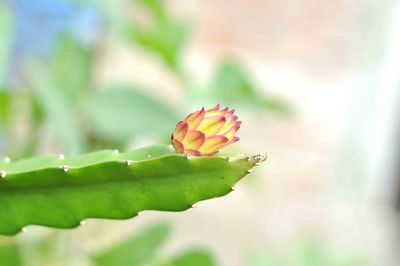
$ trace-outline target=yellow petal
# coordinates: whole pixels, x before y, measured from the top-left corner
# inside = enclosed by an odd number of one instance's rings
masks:
[[[226,137],[230,140],[231,140],[240,128],[240,126],[238,125],[236,126],[234,126],[228,130],[228,131],[223,134],[222,135]]]
[[[217,110],[213,108],[213,109],[206,110],[205,117],[216,116],[225,116],[228,111],[229,111],[228,107],[224,108],[226,109],[221,110],[217,109]]]
[[[235,136],[233,138],[224,144],[221,148],[222,148],[234,143],[235,142],[239,141],[241,139],[239,137]]]
[[[227,117],[226,118],[226,122],[222,128],[221,128],[219,132],[216,133],[224,133],[228,131],[231,127],[235,126],[235,124],[238,118],[236,115],[231,115]]]
[[[196,129],[201,122],[203,121],[205,113],[205,111],[204,106],[202,109],[196,112],[190,114],[183,120],[188,123],[188,126],[190,130],[192,129]]]
[[[188,131],[188,124],[186,122],[182,121],[180,121],[177,125],[173,134],[173,137],[177,140],[182,141],[186,135]]]
[[[220,130],[224,125],[226,121],[225,117],[217,116],[211,116],[213,117],[208,117],[204,119],[197,129],[202,132],[207,136],[210,136],[215,134],[220,131]]]
[[[184,148],[183,144],[179,141],[173,138],[172,139],[172,144],[174,147],[177,153],[182,153],[184,152]]]
[[[202,146],[205,141],[205,136],[202,132],[195,130],[189,130],[184,139],[182,143],[183,143],[185,150],[187,149],[191,149],[196,150]]]
[[[200,148],[199,151],[200,151],[202,155],[208,155],[211,153],[213,153],[219,150],[228,140],[225,136],[213,136],[206,138],[206,139],[204,143]]]

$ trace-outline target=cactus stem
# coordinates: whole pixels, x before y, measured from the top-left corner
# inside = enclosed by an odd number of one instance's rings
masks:
[[[4,157],[3,161],[8,164],[8,163],[12,162],[11,161],[10,157],[6,156],[7,157]]]
[[[65,172],[68,172],[69,171],[69,167],[67,165],[63,165],[59,167]]]
[[[65,155],[61,153],[60,155],[59,153],[59,159],[64,160],[65,159]]]
[[[60,152],[49,156],[25,159],[19,162],[12,160],[10,164],[6,164],[4,156],[0,157],[0,235],[13,235],[27,231],[25,227],[31,231],[30,224],[37,224],[58,228],[78,228],[84,226],[88,227],[91,218],[115,219],[123,219],[135,216],[147,216],[146,210],[181,211],[193,208],[202,208],[201,204],[193,204],[196,202],[225,195],[235,190],[234,185],[246,175],[248,170],[254,166],[262,156],[248,156],[242,157],[225,153],[224,155],[207,158],[195,156],[192,152],[188,157],[192,160],[187,160],[186,154],[178,154],[165,145],[156,145],[126,153],[114,154],[113,150],[104,150],[72,157],[65,153],[65,159]],[[46,212],[35,212],[35,206],[41,206]],[[103,206],[93,206],[92,201],[100,200]],[[164,193],[174,193],[173,197],[167,196],[160,197]],[[121,202],[127,204],[121,207]],[[253,159],[247,162],[248,157]]]

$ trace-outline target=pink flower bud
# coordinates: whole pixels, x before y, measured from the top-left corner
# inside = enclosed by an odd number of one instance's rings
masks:
[[[171,137],[172,144],[174,147],[177,153],[189,154],[195,156],[210,156],[218,152],[222,148],[239,140],[235,135],[239,129],[241,123],[236,115],[234,115],[234,109],[230,110],[227,108],[221,110],[219,104],[211,109],[205,110],[204,107],[200,110],[190,114],[182,121],[178,123]]]

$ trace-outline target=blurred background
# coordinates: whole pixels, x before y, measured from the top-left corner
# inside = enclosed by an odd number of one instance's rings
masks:
[[[211,265],[234,266],[395,266],[400,264],[399,210],[400,206],[400,148],[399,102],[400,98],[400,1],[345,0],[261,1],[138,0],[102,1],[0,0],[0,157],[9,156],[14,159],[49,153],[72,155],[104,148],[125,151],[156,143],[167,143],[176,123],[187,114],[204,106],[211,107],[218,103],[236,109],[243,123],[239,135],[241,139],[232,149],[251,154],[267,151],[268,161],[238,184],[236,191],[224,197],[199,203],[196,208],[180,213],[145,212],[139,217],[125,221],[88,220],[86,225],[74,230],[57,230],[31,226],[27,232],[14,237],[0,237],[0,265],[159,265],[204,266]],[[110,262],[113,256],[120,259],[120,264]]]

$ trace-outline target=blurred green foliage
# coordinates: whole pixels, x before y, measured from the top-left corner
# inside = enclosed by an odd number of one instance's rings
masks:
[[[251,77],[240,64],[234,60],[226,60],[219,65],[216,73],[212,81],[208,95],[224,105],[231,106],[240,106],[245,107],[242,109],[248,109],[258,111],[267,111],[280,114],[288,115],[292,114],[292,108],[283,100],[276,97],[268,96],[264,96],[257,87]]]
[[[76,155],[86,150],[86,146],[82,131],[79,126],[77,119],[78,115],[75,108],[63,93],[58,92],[56,83],[52,76],[45,72],[41,65],[33,64],[30,67],[30,79],[33,93],[36,98],[45,117],[50,123],[55,132],[58,137],[59,141],[62,145],[61,149],[65,151],[66,154]]]
[[[95,265],[100,266],[176,266],[215,266],[214,260],[209,252],[205,250],[196,248],[188,250],[170,259],[166,258],[161,254],[160,250],[170,234],[171,228],[169,224],[161,222],[149,226],[137,234],[130,237],[129,238],[118,243],[105,250],[99,252],[92,256]]]
[[[184,46],[188,37],[188,23],[180,19],[177,19],[170,14],[167,9],[164,1],[158,0],[138,0],[137,2],[147,10],[152,19],[150,27],[149,25],[144,26],[139,23],[134,23],[132,26],[132,35],[134,41],[145,49],[157,55],[169,66],[174,69],[179,68],[180,61]]]
[[[93,50],[78,44],[75,40],[70,37],[65,37],[60,39],[59,43],[55,52],[55,54],[50,63],[49,75],[54,79],[54,87],[53,89],[73,103],[74,103],[74,109],[80,109],[79,104],[85,104],[85,101],[89,95],[90,91],[93,87],[92,78],[93,78],[94,56],[95,51]]]
[[[132,85],[117,85],[115,84],[103,89],[94,95],[90,102],[90,116],[94,131],[99,135],[114,140],[118,140],[123,142],[132,138],[140,136],[140,134],[145,134],[156,139],[162,136],[168,136],[173,130],[178,117],[171,108],[157,99],[146,94],[144,89],[140,89],[136,86]]]
[[[11,116],[10,115],[11,108],[10,104],[11,100],[11,96],[8,92],[2,91],[0,91],[0,129],[3,128],[3,129],[8,127],[7,126]]]
[[[96,266],[140,266],[153,260],[156,253],[164,243],[170,234],[170,226],[165,223],[158,223],[150,226],[142,231],[126,240],[111,246],[109,249],[102,251],[95,255],[93,255],[93,260]]]
[[[0,5],[0,90],[4,85],[4,80],[6,77],[9,63],[10,65],[11,44],[13,33],[14,25],[12,16],[8,10]]]
[[[172,259],[171,261],[164,264],[161,266],[211,266],[215,265],[215,263],[209,252],[204,250],[197,249],[193,249],[185,252],[178,256]]]
[[[0,264],[6,266],[21,266],[23,265],[21,259],[19,248],[15,243],[10,243],[12,244],[8,244],[0,245]]]

